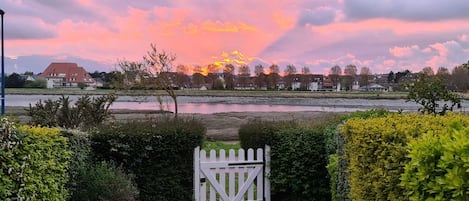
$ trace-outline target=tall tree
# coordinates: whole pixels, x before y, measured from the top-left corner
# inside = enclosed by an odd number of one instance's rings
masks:
[[[173,87],[173,75],[171,72],[173,63],[176,59],[175,54],[167,52],[164,50],[159,50],[155,44],[151,44],[151,49],[143,56],[144,64],[136,62],[123,62],[119,65],[126,75],[128,69],[137,69],[141,79],[145,86],[153,86],[158,89],[163,89],[172,100],[173,100],[175,108],[175,117],[177,117],[178,111],[177,95],[176,94]]]
[[[434,72],[432,68],[430,67],[424,67],[420,73],[422,73],[426,75],[427,76],[434,76]]]
[[[267,77],[264,72],[264,66],[263,68],[262,64],[257,64],[259,65],[256,65],[254,70],[256,77],[255,82],[256,86],[258,89],[264,87],[265,85],[266,79]]]
[[[336,86],[338,85],[340,81],[340,77],[342,73],[342,70],[340,66],[336,65],[332,67],[331,68],[329,74],[329,76],[331,79],[333,85]]]
[[[238,78],[240,86],[244,87],[248,87],[249,86],[250,78],[251,71],[249,66],[247,65],[241,65],[240,67],[239,65],[238,74],[239,78]]]
[[[264,66],[263,68],[262,64],[257,64],[255,67],[254,72],[256,76],[259,76],[264,73]]]
[[[278,65],[276,64],[271,64],[273,65],[269,66],[269,70],[270,72],[267,77],[267,88],[271,90],[273,89],[277,89],[278,87],[278,82],[280,78],[279,74],[280,70]]]
[[[225,83],[225,89],[234,89],[234,76],[235,66],[232,64],[226,64],[223,70],[223,74]]]
[[[358,71],[356,66],[352,64],[350,64],[346,66],[344,70],[344,86],[345,86],[347,90],[351,90],[353,84],[357,75],[357,71]]]
[[[182,64],[178,64],[180,65],[177,65],[176,70],[177,73],[181,73],[188,74],[189,68],[186,66]]]
[[[305,66],[301,69],[301,73],[304,75],[306,75],[310,74],[310,68],[306,66]]]
[[[271,64],[273,65],[269,66],[270,73],[274,73],[279,74],[280,73],[280,69],[278,65],[276,64]]]
[[[467,68],[462,65],[455,67],[452,72],[451,79],[453,87],[457,90],[466,92],[468,88],[469,84],[469,68]]]
[[[293,87],[292,85],[297,71],[295,66],[292,64],[290,64],[286,66],[284,73],[284,77],[286,84],[286,86],[289,88],[287,89],[292,89]]]
[[[360,86],[365,86],[369,85],[369,81],[371,77],[372,73],[370,68],[365,66],[363,66],[362,68],[361,66],[360,73]]]
[[[394,83],[395,81],[395,75],[393,71],[390,71],[387,78],[387,82],[390,83]]]
[[[451,76],[449,71],[448,68],[444,67],[439,67],[436,74],[436,77],[440,79],[442,83],[446,85],[447,86],[451,85],[450,84],[450,76]]]

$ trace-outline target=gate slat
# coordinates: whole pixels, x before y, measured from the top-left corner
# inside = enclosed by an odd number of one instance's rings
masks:
[[[243,167],[238,167],[238,186],[237,193],[238,195],[240,191],[242,186],[243,186],[245,182],[244,180],[245,168]],[[243,162],[245,161],[245,154],[244,149],[239,149],[238,152],[238,161]],[[243,199],[240,200],[244,201],[244,196],[243,194]]]
[[[200,187],[200,195],[201,201],[206,201],[206,188],[207,190],[206,183],[208,182],[201,182]],[[200,161],[203,162],[207,161],[206,156],[206,152],[205,150],[201,150],[200,153]],[[206,178],[204,174],[203,173],[200,175],[200,179],[204,179]],[[201,170],[203,171],[202,168]]]
[[[214,185],[210,185],[210,190],[209,194],[210,193],[209,197],[210,201],[216,201],[216,192],[213,186]],[[215,150],[211,150],[210,153],[210,162],[215,162],[216,160],[216,152]],[[219,168],[216,168],[212,170],[216,180],[217,177],[217,173],[218,175]]]
[[[226,178],[226,173],[227,169],[225,168],[221,168],[220,173],[220,184],[223,184],[221,185],[226,186],[226,181],[225,176]],[[219,159],[220,162],[226,162],[226,151],[223,149],[222,149],[218,152],[220,152]],[[221,197],[220,200],[222,200]],[[225,190],[226,192],[226,189]]]
[[[252,185],[249,187],[248,194],[248,200],[253,200],[254,198],[254,185]],[[248,149],[248,160],[250,161],[254,160],[254,156],[253,149],[249,148],[251,149]],[[248,168],[248,176],[253,170],[253,168]]]
[[[235,169],[234,167],[230,167],[229,170],[229,182],[228,186],[229,192],[229,198],[232,199],[235,197]],[[229,161],[235,161],[236,159],[235,151],[232,149],[230,149],[229,152]]]
[[[264,177],[264,193],[265,201],[271,201],[270,188],[270,182],[268,177],[270,173],[270,146],[266,145],[264,151],[265,162]]]
[[[194,189],[194,195],[195,201],[200,201],[200,187],[199,189],[200,183],[200,146],[197,146],[194,151]]]
[[[257,176],[257,200],[263,200],[264,195],[263,192],[264,188],[263,187],[263,176],[262,171],[260,171]],[[263,161],[263,154],[264,156],[263,150],[259,148],[258,150],[257,148],[257,155],[256,153],[257,159],[257,160],[262,161]]]

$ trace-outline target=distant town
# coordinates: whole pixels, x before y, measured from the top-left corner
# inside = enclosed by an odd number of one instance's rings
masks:
[[[419,72],[412,72],[408,70],[383,74],[373,74],[367,66],[359,69],[354,65],[346,65],[343,70],[339,65],[332,66],[328,75],[318,74],[311,74],[309,68],[303,67],[299,72],[294,65],[287,65],[283,72],[279,71],[279,66],[274,64],[267,67],[260,65],[254,67],[254,75],[251,74],[251,68],[246,65],[239,66],[236,74],[234,65],[228,64],[221,68],[216,65],[204,67],[197,66],[189,70],[186,66],[180,65],[172,72],[164,72],[169,78],[172,88],[183,90],[283,90],[306,91],[377,91],[381,92],[398,91],[405,91],[404,83],[413,83],[421,73],[438,78],[452,91],[467,91],[469,87],[469,71],[468,64],[463,64],[451,70],[441,66],[435,73],[431,67],[425,67]],[[150,78],[140,75],[138,71],[123,73],[119,71],[103,72],[96,71],[91,73],[84,68],[75,63],[55,62],[45,67],[44,71],[36,74],[32,72],[14,73],[6,76],[5,88],[57,88],[80,89],[88,90],[117,88],[117,83],[122,84],[129,82],[139,82]],[[148,89],[144,84],[140,87],[133,85],[134,89]]]

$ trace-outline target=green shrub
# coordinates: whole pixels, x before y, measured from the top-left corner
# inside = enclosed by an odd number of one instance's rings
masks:
[[[401,178],[401,184],[405,189],[406,195],[412,200],[450,200],[461,201],[468,200],[469,196],[469,130],[453,130],[446,134],[440,133],[436,133],[431,131],[417,139],[411,140],[408,146],[409,152],[408,156],[410,160],[405,167],[405,171]]]
[[[345,155],[345,143],[344,136],[340,134],[340,130],[341,124],[337,124],[334,128],[333,124],[325,128],[325,132],[327,139],[328,154],[336,153],[338,158],[337,165],[330,166],[328,171],[336,172],[330,169],[336,167],[337,177],[339,178],[331,178],[331,186],[337,186],[336,197],[333,197],[333,201],[335,199],[342,201],[346,201],[350,200],[349,197],[350,188],[349,183],[349,170],[348,172],[349,162]],[[350,119],[367,119],[372,118],[383,117],[387,115],[392,114],[391,112],[383,109],[371,109],[373,110],[362,111],[358,111],[350,113],[341,117],[340,120],[341,123],[345,122]],[[335,147],[336,151],[332,151]],[[333,182],[337,182],[336,184]]]
[[[135,175],[135,181],[140,193],[140,200],[192,200],[193,172],[193,151],[196,146],[201,146],[206,130],[204,126],[198,121],[193,119],[168,119],[156,119],[146,122],[135,122],[117,125],[113,125],[102,127],[92,134],[92,147],[96,155],[98,160],[114,161],[116,164],[121,165],[127,171]]]
[[[299,126],[295,128],[282,128],[275,132],[271,145],[271,173],[270,175],[272,200],[286,200],[290,201],[311,200],[330,200],[329,178],[326,167],[328,158],[327,156],[323,131],[323,127],[309,127]]]
[[[71,106],[71,101],[69,97],[62,96],[56,101],[49,99],[43,102],[40,99],[33,107],[30,103],[28,114],[31,118],[29,124],[51,127],[60,127],[68,129],[72,129],[79,128],[87,130],[98,126],[103,123],[106,119],[110,117],[109,108],[116,99],[117,98],[114,94],[110,94],[92,98],[87,95],[81,97],[75,102],[74,106]]]
[[[247,123],[241,126],[238,132],[240,141],[241,147],[246,150],[250,148],[256,149],[259,148],[264,148],[266,144],[271,144],[273,134],[277,131],[283,128],[294,128],[298,126],[298,123],[291,121],[276,122],[274,121],[262,121],[256,120]]]
[[[330,156],[329,154],[329,159],[327,167],[328,173],[329,173],[330,181],[331,201],[338,201],[339,199],[338,192],[337,194],[338,176],[338,158],[337,154],[331,154]]]
[[[445,116],[441,116],[410,114],[405,115],[399,114],[395,114],[384,117],[365,119],[352,119],[347,121],[343,126],[341,130],[345,143],[345,160],[350,162],[348,169],[350,173],[350,193],[349,195],[352,200],[408,200],[403,187],[400,184],[400,177],[404,170],[404,166],[410,160],[406,158],[407,152],[407,144],[409,140],[414,139],[428,132],[440,133],[448,128],[451,122],[457,122],[465,127],[469,125],[469,117],[461,115],[452,114]]]
[[[135,201],[138,195],[138,190],[132,182],[132,178],[126,174],[119,168],[114,167],[114,165],[102,162],[95,165],[80,167],[79,169],[77,189],[71,199],[75,201]]]
[[[68,180],[67,168],[68,169],[71,152],[67,150],[67,139],[59,135],[59,129],[42,128],[23,126],[17,127],[6,118],[2,118],[1,142],[0,159],[2,161],[0,175],[0,200],[66,200],[67,194],[67,190],[65,186]]]
[[[70,197],[72,201],[77,200],[75,194],[78,189],[79,189],[78,184],[81,181],[78,175],[82,168],[87,168],[93,163],[92,159],[91,144],[90,138],[88,133],[83,132],[76,130],[62,130],[60,135],[67,137],[69,145],[67,149],[73,153],[70,160],[70,165],[68,173],[69,175],[69,181],[67,185],[67,189],[69,190]]]

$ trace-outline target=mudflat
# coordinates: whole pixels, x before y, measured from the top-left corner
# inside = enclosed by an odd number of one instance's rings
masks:
[[[344,113],[320,112],[305,111],[303,112],[279,112],[273,111],[271,112],[232,112],[208,114],[196,114],[182,113],[178,114],[179,117],[190,118],[194,118],[201,121],[207,127],[207,139],[211,140],[230,141],[235,141],[239,140],[238,135],[238,131],[241,125],[254,120],[273,121],[287,121],[291,120],[303,122],[308,122],[315,123],[313,122],[323,121],[328,118],[343,114]],[[116,121],[123,122],[139,120],[144,120],[159,117],[163,115],[174,115],[170,113],[162,114],[154,111],[130,110],[111,110],[113,120]],[[21,123],[26,123],[30,120],[25,107],[7,107],[6,110],[7,115],[11,115]]]

